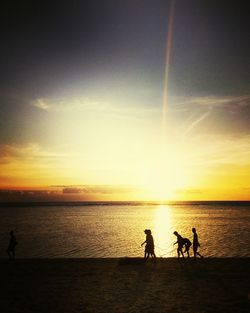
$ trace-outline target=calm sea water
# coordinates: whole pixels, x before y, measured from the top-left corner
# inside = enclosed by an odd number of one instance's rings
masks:
[[[246,204],[212,204],[161,205],[96,205],[72,206],[0,207],[0,257],[6,257],[6,250],[8,243],[10,230],[14,229],[18,242],[17,251],[17,257],[25,258],[40,257],[38,258],[71,257],[130,257],[143,256],[144,250],[140,245],[145,239],[144,229],[151,229],[154,238],[157,256],[166,257],[176,256],[176,249],[173,245],[177,238],[172,234],[176,230],[185,237],[192,239],[191,227],[196,227],[201,245],[200,252],[207,257],[250,257],[250,206]]]

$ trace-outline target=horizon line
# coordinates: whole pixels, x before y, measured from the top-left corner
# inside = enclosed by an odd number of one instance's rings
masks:
[[[12,201],[6,202],[8,201],[2,202],[0,200],[0,207],[7,206],[24,206],[28,205],[33,206],[39,206],[43,205],[48,206],[62,206],[64,205],[69,206],[73,205],[77,206],[98,205],[132,205],[130,204],[137,205],[174,205],[189,204],[194,205],[207,204],[207,205],[211,204],[216,205],[225,204],[229,204],[235,205],[243,203],[249,205],[250,205],[250,200],[187,200],[155,201],[133,201],[135,200],[129,201],[125,200],[125,201],[112,200],[110,201]]]

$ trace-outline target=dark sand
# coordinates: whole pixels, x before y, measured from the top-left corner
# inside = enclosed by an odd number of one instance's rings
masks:
[[[199,260],[187,259],[181,260],[170,258],[166,259],[159,259],[155,265],[149,261],[145,264],[141,259],[36,259],[25,260],[19,259],[13,261],[0,259],[0,274],[1,280],[0,289],[0,312],[36,313],[43,312],[50,313],[79,312],[124,312],[128,313],[173,312],[200,313],[204,312],[241,313],[250,312],[250,258],[239,258],[209,259]]]

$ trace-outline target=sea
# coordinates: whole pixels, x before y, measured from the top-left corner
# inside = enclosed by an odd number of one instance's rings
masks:
[[[0,205],[0,258],[7,258],[6,250],[9,242],[9,231],[13,230],[17,239],[16,258],[96,258],[131,257],[143,257],[145,248],[141,246],[145,239],[144,229],[150,229],[154,239],[156,257],[164,258],[177,256],[176,238],[173,233],[175,231],[192,241],[192,228],[195,227],[199,236],[200,252],[204,257],[250,257],[250,202],[205,202],[160,204],[156,203],[130,203],[84,203],[46,204]]]

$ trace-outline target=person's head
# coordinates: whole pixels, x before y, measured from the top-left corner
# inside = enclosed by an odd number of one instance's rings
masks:
[[[148,235],[151,234],[151,230],[150,229],[146,229],[145,231],[144,229],[144,233]]]
[[[195,233],[196,233],[196,229],[194,228],[192,228],[192,232]]]
[[[10,232],[11,237],[12,236],[14,235],[14,231],[12,229]]]
[[[178,236],[178,232],[176,231],[175,230],[173,234],[177,236]]]

